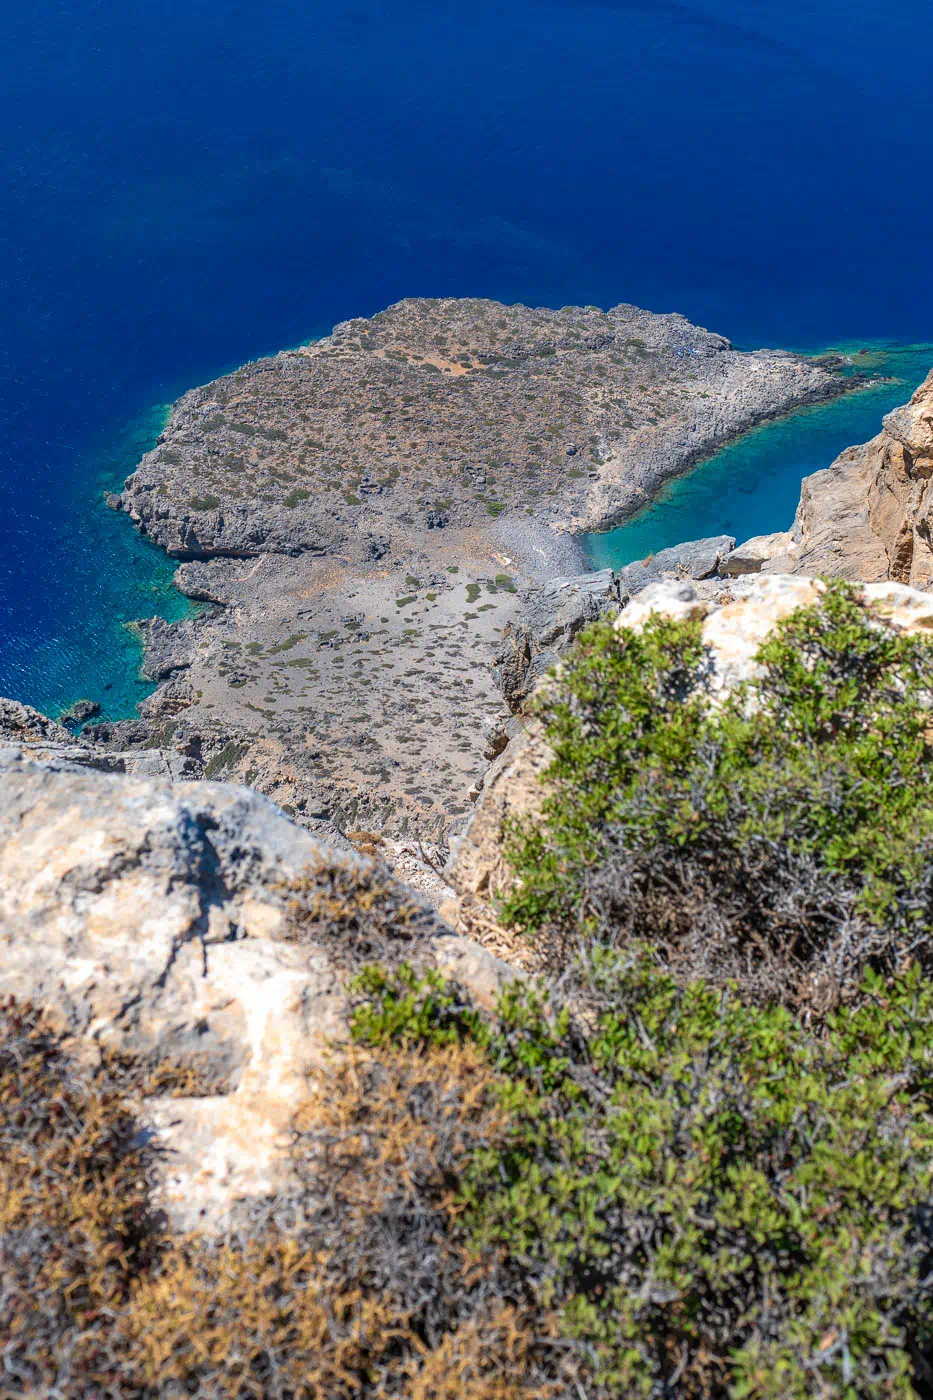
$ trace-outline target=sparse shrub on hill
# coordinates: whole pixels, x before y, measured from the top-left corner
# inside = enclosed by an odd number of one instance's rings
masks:
[[[835,582],[816,604],[782,621],[760,651],[761,676],[713,704],[699,623],[654,618],[639,635],[602,621],[587,629],[538,704],[555,757],[546,776],[550,789],[541,820],[512,826],[507,849],[518,879],[505,904],[505,918],[530,931],[549,928],[595,935],[613,943],[649,942],[680,977],[735,978],[747,995],[804,1002],[821,1011],[855,987],[864,966],[891,971],[912,956],[928,966],[933,959],[933,750],[930,742],[933,642],[886,628],[858,603],[852,586]]]

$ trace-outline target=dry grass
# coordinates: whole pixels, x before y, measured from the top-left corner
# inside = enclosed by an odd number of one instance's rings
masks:
[[[0,1350],[6,1387],[13,1393],[43,1393],[58,1386],[66,1394],[106,1394],[107,1378],[116,1364],[110,1320],[126,1306],[133,1279],[156,1264],[160,1232],[148,1204],[154,1159],[138,1140],[135,1121],[114,1085],[76,1068],[40,1015],[9,1003],[0,1010]]]
[[[473,1047],[353,1056],[322,1079],[295,1121],[294,1158],[305,1188],[298,1200],[271,1205],[222,1238],[170,1235],[149,1201],[158,1159],[138,1130],[126,1095],[134,1077],[126,1064],[92,1070],[77,1066],[40,1013],[8,1003],[0,1016],[0,1395],[87,1400],[170,1400],[193,1394],[218,1400],[529,1400],[562,1394],[566,1349],[555,1345],[557,1322],[508,1284],[496,1259],[474,1259],[459,1234],[455,1195],[466,1161],[476,1148],[499,1141],[503,1127],[490,1071]]]
[[[358,864],[344,866],[322,856],[317,867],[285,886],[292,936],[302,942],[313,942],[323,947],[345,968],[358,968],[372,961],[398,962],[399,958],[411,959],[420,944],[436,930],[438,916],[399,885],[385,865],[366,857]]]

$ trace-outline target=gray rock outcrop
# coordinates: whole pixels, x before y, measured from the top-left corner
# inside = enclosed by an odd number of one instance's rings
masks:
[[[164,1149],[163,1203],[181,1227],[215,1225],[243,1201],[288,1189],[287,1128],[304,1092],[309,1069],[320,1068],[347,1038],[347,978],[362,961],[403,956],[455,976],[487,1002],[514,973],[489,954],[455,936],[430,907],[375,862],[325,846],[289,821],[272,803],[248,789],[202,782],[174,785],[91,772],[60,759],[36,763],[19,748],[0,750],[0,992],[46,1008],[84,1055],[116,1054],[139,1065],[192,1075],[196,1087],[181,1097],[149,1097],[144,1114]]]
[[[27,705],[5,698],[0,698],[0,745],[18,749],[23,756],[52,765],[80,766],[107,773],[167,779],[171,781],[194,780],[203,774],[203,765],[196,757],[173,748],[154,745],[147,730],[140,734],[140,748],[125,748],[119,744],[107,749],[90,742],[81,734],[76,734]]]
[[[495,658],[492,674],[510,712],[519,712],[541,678],[557,660],[561,652],[585,625],[618,606],[619,597],[616,577],[610,568],[592,573],[574,577],[558,577],[524,596],[522,610],[517,620],[506,624]]]
[[[700,581],[717,577],[734,551],[735,538],[724,535],[683,543],[626,566],[616,573],[608,568],[578,576],[553,578],[541,587],[530,589],[523,595],[520,615],[505,626],[494,663],[494,678],[510,712],[519,714],[545,674],[584,626],[608,612],[612,612],[654,584],[670,578]]]
[[[699,581],[716,575],[722,563],[735,549],[736,539],[728,534],[680,543],[623,567],[618,574],[619,594],[623,600],[636,595],[649,585],[670,577],[688,578]]]

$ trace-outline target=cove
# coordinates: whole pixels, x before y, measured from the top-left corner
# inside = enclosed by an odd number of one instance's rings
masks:
[[[829,466],[844,448],[871,440],[881,429],[883,416],[906,401],[933,365],[933,346],[876,344],[865,346],[842,345],[833,348],[852,357],[857,367],[882,374],[886,381],[826,404],[798,411],[746,433],[687,474],[667,484],[657,499],[615,530],[586,536],[582,543],[594,568],[618,568],[681,542],[722,534],[734,535],[739,543],[753,536],[790,528],[798,502],[802,477]]]

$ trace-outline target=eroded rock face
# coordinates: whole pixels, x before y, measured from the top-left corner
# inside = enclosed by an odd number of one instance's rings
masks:
[[[624,567],[617,573],[608,567],[585,575],[555,577],[540,587],[530,589],[523,595],[521,612],[503,630],[493,675],[511,713],[520,713],[538,684],[585,625],[608,613],[615,613],[623,603],[666,579],[706,580],[716,576],[735,550],[735,537],[722,535],[679,544]]]
[[[933,475],[933,372],[907,404],[885,416],[883,431],[872,442],[846,450],[832,466],[805,479],[794,527],[784,552],[776,554],[763,567],[764,572],[832,575],[867,582],[889,579],[923,589],[933,585],[933,498],[930,493],[930,480]]]
[[[641,561],[632,563],[620,570],[618,577],[619,594],[623,600],[636,595],[651,585],[672,576],[700,581],[710,577],[722,569],[724,559],[731,558],[737,542],[733,536],[721,535],[681,543],[658,552]]]
[[[70,747],[75,744],[75,738],[69,730],[29,706],[4,697],[0,699],[0,742],[7,744],[11,743],[32,746],[55,746]]]
[[[872,470],[868,501],[869,517],[874,531],[883,542],[888,559],[888,571],[891,578],[918,587],[928,587],[933,580],[933,541],[931,535],[933,500],[930,495],[930,480],[933,475],[933,376],[932,372],[907,405],[893,411],[884,419],[884,431],[871,454]]]
[[[353,965],[353,942],[368,920],[382,920],[380,937],[403,941],[406,955],[454,975],[486,1003],[513,973],[489,954],[456,937],[429,906],[373,862],[320,844],[262,796],[247,789],[203,782],[172,785],[92,772],[63,762],[37,763],[17,749],[0,750],[0,995],[12,995],[48,1009],[88,1056],[112,1051],[141,1064],[194,1072],[200,1096],[147,1100],[146,1113],[166,1150],[163,1201],[179,1226],[215,1225],[242,1200],[277,1192],[287,1186],[287,1130],[309,1073],[347,1040],[347,979]]]
[[[552,579],[542,588],[531,591],[523,598],[524,608],[517,619],[506,624],[495,658],[493,673],[498,688],[512,714],[520,711],[542,677],[556,661],[560,653],[584,627],[607,611],[617,609],[619,597],[617,580],[612,570],[607,568],[590,574]]]

